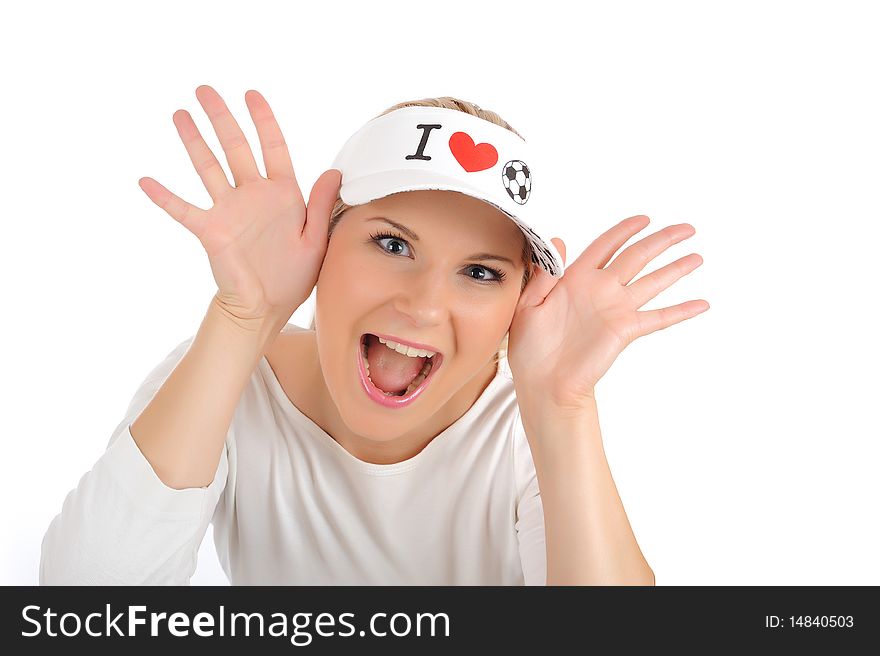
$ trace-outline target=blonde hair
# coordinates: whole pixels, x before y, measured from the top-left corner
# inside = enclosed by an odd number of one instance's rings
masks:
[[[458,110],[483,119],[505,128],[523,138],[518,132],[495,112],[481,108],[477,105],[468,101],[449,96],[433,98],[426,98],[418,100],[405,101],[392,106],[380,113],[377,117],[404,107],[415,106],[435,107]],[[521,284],[521,293],[534,274],[535,266],[532,260],[532,252],[527,239],[523,235],[521,256],[524,272]],[[328,232],[328,239],[341,219],[345,211],[352,207],[337,198],[330,217]],[[506,357],[508,344],[508,334],[505,334],[500,346],[494,357],[493,363],[497,364],[500,360]],[[314,331],[316,327],[316,318],[313,314],[309,329]]]

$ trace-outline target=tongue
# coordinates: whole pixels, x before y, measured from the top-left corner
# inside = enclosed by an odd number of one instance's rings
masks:
[[[369,334],[366,339],[367,351],[367,358],[370,367],[369,374],[374,385],[382,391],[398,393],[404,391],[420,372],[426,361],[425,357],[414,358],[398,353],[379,342],[377,337]]]

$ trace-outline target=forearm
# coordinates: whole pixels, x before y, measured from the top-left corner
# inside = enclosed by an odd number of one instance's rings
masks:
[[[554,412],[543,400],[532,402],[523,399],[520,403],[521,415],[534,459],[544,512],[547,559],[547,585],[654,585],[654,575],[639,549],[618,494],[604,453],[595,400],[581,414],[564,416]]]
[[[130,426],[132,437],[163,483],[175,489],[209,486],[214,477],[235,408],[245,387],[257,364],[284,324],[280,319],[253,324],[242,325],[229,315],[212,299],[201,325],[188,350],[146,407]]]

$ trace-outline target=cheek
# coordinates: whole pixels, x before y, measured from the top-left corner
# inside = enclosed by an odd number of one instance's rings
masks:
[[[327,251],[319,275],[319,284],[328,290],[332,290],[334,294],[344,293],[347,297],[352,294],[347,291],[355,287],[359,281],[365,277],[363,258],[345,245],[334,244],[331,240],[331,245]]]
[[[463,304],[458,314],[459,318],[458,329],[464,333],[471,344],[479,344],[481,350],[494,348],[508,330],[512,319],[512,310],[507,303],[493,303],[485,302],[481,304],[477,303]]]
[[[333,322],[346,329],[351,329],[351,324],[363,321],[363,317],[389,301],[393,297],[392,289],[400,284],[400,279],[391,272],[379,269],[362,255],[339,251],[332,253],[328,251],[320,277],[316,301],[321,307],[321,314],[328,321]]]

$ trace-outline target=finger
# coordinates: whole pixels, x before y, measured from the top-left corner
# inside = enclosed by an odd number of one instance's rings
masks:
[[[526,308],[535,307],[541,305],[552,290],[561,279],[552,276],[540,267],[536,267],[532,276],[528,283],[521,293],[518,305],[521,308]],[[563,265],[565,262],[565,249],[564,244],[560,238],[551,238],[551,240],[557,248],[563,258]]]
[[[622,221],[601,235],[590,244],[577,259],[576,264],[582,261],[592,268],[603,268],[614,254],[628,239],[648,225],[650,219],[644,215],[636,215]]]
[[[180,137],[199,176],[203,182],[210,196],[215,202],[232,188],[225,173],[217,159],[202,137],[190,114],[184,110],[179,110],[173,114],[173,121]]]
[[[240,186],[244,182],[254,180],[261,177],[250,147],[240,127],[232,115],[224,101],[214,89],[207,85],[200,85],[196,91],[196,95],[213,126],[227,158],[236,186]]]
[[[633,244],[620,253],[606,269],[615,272],[621,284],[626,285],[652,260],[671,246],[695,234],[695,229],[689,224],[685,223],[671,226],[648,236]]]
[[[338,191],[341,185],[342,173],[337,169],[329,169],[321,175],[312,188],[307,206],[306,221],[303,231],[303,237],[316,247],[321,244],[326,245],[328,237],[329,220],[338,195]]]
[[[693,300],[676,305],[649,311],[641,311],[636,313],[638,318],[639,326],[639,336],[643,336],[693,317],[709,309],[709,303],[704,300]]]
[[[201,240],[207,224],[207,212],[183,200],[171,192],[161,184],[149,177],[139,179],[139,184],[142,189],[152,201]]]
[[[640,278],[627,286],[630,296],[634,300],[636,309],[642,306],[661,292],[670,287],[673,283],[694,270],[704,262],[699,254],[693,253],[664,266],[657,270]]]
[[[272,111],[264,97],[258,92],[250,89],[245,95],[245,100],[258,134],[268,179],[291,179],[296,183],[296,178],[286,142]]]

